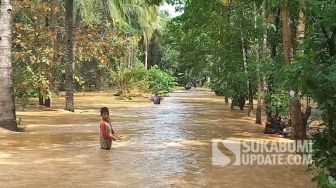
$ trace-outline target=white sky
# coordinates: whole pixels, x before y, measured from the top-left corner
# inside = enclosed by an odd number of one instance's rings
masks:
[[[160,6],[160,10],[164,10],[168,12],[172,17],[174,17],[178,16],[182,14],[182,12],[175,12],[175,6],[171,5],[168,5],[167,3],[163,3],[165,4]]]

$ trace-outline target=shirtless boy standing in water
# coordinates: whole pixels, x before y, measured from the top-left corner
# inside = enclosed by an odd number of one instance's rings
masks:
[[[158,95],[158,93],[154,93],[156,94],[149,100],[153,101],[154,104],[160,104],[161,102],[162,99],[163,101],[163,97]]]
[[[109,116],[109,111],[107,107],[104,107],[100,109],[101,115],[102,118],[99,124],[100,130],[100,144],[102,149],[110,150],[112,145],[112,140],[114,141],[118,139],[119,141],[120,139],[120,138],[117,133],[113,130]]]

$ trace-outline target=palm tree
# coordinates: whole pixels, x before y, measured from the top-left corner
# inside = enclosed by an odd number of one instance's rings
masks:
[[[0,127],[6,128],[6,129],[14,131],[18,131],[18,126],[17,128],[15,109],[14,92],[11,77],[12,66],[11,63],[11,12],[12,8],[11,7],[10,0],[0,0],[0,88],[1,86],[0,95]]]
[[[95,1],[91,0],[83,1],[66,0],[65,7],[66,13],[65,17],[66,25],[66,34],[67,38],[66,45],[66,70],[65,74],[66,94],[66,105],[65,109],[70,111],[74,111],[73,75],[74,59],[74,42],[73,38],[74,26],[74,6],[76,7],[75,11],[81,11],[77,13],[82,15],[80,16],[89,20],[94,19],[95,7],[101,6],[104,12],[104,16],[116,26],[118,22],[123,23],[126,19],[134,27],[138,28],[141,32],[143,36],[144,40],[145,52],[145,67],[147,67],[148,52],[148,41],[155,28],[152,24],[155,20],[157,15],[157,7],[147,5],[144,1],[118,0],[111,0]]]
[[[90,20],[94,19],[95,7],[97,5],[102,7],[104,11],[106,18],[114,23],[115,23],[115,18],[117,18],[119,14],[118,7],[120,7],[121,0],[110,0],[96,1],[90,0],[82,1],[66,0],[65,4],[65,8],[66,36],[67,40],[66,41],[66,51],[65,55],[66,69],[65,74],[66,96],[66,110],[74,112],[75,108],[74,107],[74,97],[73,84],[74,80],[73,76],[74,68],[74,14],[74,7],[76,7],[75,10],[80,12],[75,12],[80,16],[85,19]]]
[[[120,9],[119,7],[120,12],[123,17],[125,22],[122,24],[126,24],[130,26],[138,31],[138,34],[142,36],[143,45],[144,49],[144,63],[146,68],[147,68],[148,62],[148,47],[149,41],[154,31],[159,27],[158,19],[158,6],[154,6],[154,5],[151,6],[147,4],[144,0],[135,2],[131,0],[124,0],[122,4],[119,4]]]
[[[158,10],[156,6],[148,6],[147,4],[143,4],[145,5],[143,9],[141,17],[139,17],[139,25],[141,30],[143,34],[144,47],[145,61],[145,67],[147,70],[148,66],[148,50],[149,42],[151,38],[154,31],[158,28],[157,24]]]
[[[88,18],[93,17],[91,13],[95,11],[88,9],[88,7],[102,7],[105,16],[108,20],[112,22],[114,27],[119,26],[123,26],[130,27],[138,31],[138,34],[142,36],[144,49],[144,54],[145,58],[144,63],[147,68],[148,60],[148,47],[149,41],[154,31],[159,28],[160,23],[158,17],[158,6],[152,5],[148,5],[145,0],[140,0],[136,1],[132,0],[109,0],[97,1],[90,0],[86,1],[78,1],[76,4],[80,5],[83,13],[85,13],[81,15]],[[133,37],[131,35],[127,34],[127,38]],[[129,50],[133,50],[133,48],[129,48]]]

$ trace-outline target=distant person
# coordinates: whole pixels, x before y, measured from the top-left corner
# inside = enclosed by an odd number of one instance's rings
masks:
[[[185,85],[185,90],[190,90],[191,88],[191,84],[189,83]]]
[[[192,84],[195,89],[196,89],[197,85],[197,81],[196,78],[192,78]]]
[[[204,87],[207,82],[207,76],[204,76],[201,82],[201,86]]]
[[[101,149],[103,149],[110,150],[112,145],[112,141],[120,140],[120,138],[118,134],[113,130],[109,116],[109,109],[106,107],[102,107],[100,110],[102,119],[101,120],[99,124],[100,130],[100,141]]]
[[[154,104],[160,104],[161,102],[162,99],[163,101],[163,97],[158,95],[158,93],[154,93],[156,94],[151,98],[151,102],[152,100]]]

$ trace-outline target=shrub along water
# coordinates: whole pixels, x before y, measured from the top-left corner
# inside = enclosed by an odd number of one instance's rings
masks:
[[[138,96],[144,93],[157,93],[161,95],[167,94],[167,93],[171,92],[174,87],[178,84],[174,81],[177,79],[166,72],[160,69],[156,65],[147,70],[142,63],[136,63],[134,67],[130,68],[123,68],[119,69],[113,73],[113,77],[114,83],[113,83],[117,88],[121,99],[125,98],[129,98],[133,96]]]

